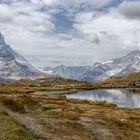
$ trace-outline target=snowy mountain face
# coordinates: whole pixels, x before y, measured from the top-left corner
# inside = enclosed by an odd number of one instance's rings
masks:
[[[105,80],[111,76],[115,76],[116,75],[120,76],[127,75],[127,74],[135,72],[140,71],[140,51],[133,51],[127,55],[120,58],[114,59],[111,60],[111,61],[99,63],[94,63],[93,66],[87,66],[69,67],[65,66],[61,65],[62,66],[58,66],[55,68],[50,70],[54,73],[53,74],[61,75],[60,76],[73,79],[82,80],[92,82],[96,82]]]
[[[46,67],[42,70],[47,71],[45,72],[49,74],[50,73],[56,75],[58,75],[62,77],[72,79],[78,80],[82,79],[80,78],[83,74],[89,70],[90,70],[91,67],[89,66],[78,66],[72,67],[62,65],[58,66],[54,68],[48,67]]]
[[[108,62],[98,63],[93,65],[91,70],[84,74],[81,80],[92,81],[90,82],[95,81],[101,81],[105,80],[111,76],[115,76],[115,75],[119,76],[128,75],[130,73],[136,72],[140,70],[140,51],[134,51],[125,56],[120,58],[114,59]]]
[[[14,51],[10,46],[6,44],[4,38],[2,34],[0,32],[0,78],[5,79],[19,79],[27,77],[34,77],[40,74],[41,74],[41,72],[35,68],[30,64],[29,63],[24,57]]]
[[[82,79],[80,77],[87,71],[90,69],[90,66],[81,66],[73,67],[69,67],[62,65],[60,66],[59,66],[55,68],[54,67],[53,73],[61,76],[67,78],[79,80]]]

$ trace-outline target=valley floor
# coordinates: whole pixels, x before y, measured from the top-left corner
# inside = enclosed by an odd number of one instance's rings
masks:
[[[1,94],[0,97],[0,139],[3,140],[7,139],[10,140],[30,140],[34,139],[45,140],[140,140],[140,109],[127,109],[119,108],[113,104],[108,104],[105,102],[98,102],[84,101],[72,99],[67,99],[62,96],[58,97],[54,97],[33,95],[29,95],[25,94],[26,95],[16,94],[18,95]]]

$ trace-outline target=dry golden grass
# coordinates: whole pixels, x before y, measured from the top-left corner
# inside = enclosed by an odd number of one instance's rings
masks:
[[[26,129],[18,123],[17,122],[17,121],[13,119],[13,118],[9,116],[7,112],[3,111],[0,107],[0,140],[33,140],[33,137],[26,131],[28,130],[24,130]]]
[[[101,86],[99,87],[106,88],[129,88],[133,87],[134,88],[138,86],[134,85],[134,84],[135,81],[139,81],[140,79],[140,72],[136,72],[138,73],[132,73],[126,76],[113,76],[108,79],[104,82],[100,84]]]
[[[27,95],[29,96],[25,95],[20,95],[22,96],[7,96],[9,97],[4,96],[0,96],[0,102],[4,104],[2,105],[4,105],[13,111],[19,112],[21,113],[25,113],[26,111],[26,109],[35,110],[36,110],[40,107],[39,106],[38,102],[37,102],[30,97],[32,96]]]
[[[20,100],[15,98],[6,97],[2,99],[1,100],[1,101],[5,106],[9,108],[13,111],[24,113],[25,111],[24,105],[23,104]]]
[[[79,90],[85,90],[94,89],[93,85],[92,84],[87,82],[81,81],[72,80],[59,77],[50,77],[52,76],[45,78],[41,78],[34,80],[27,79],[23,79],[18,81],[12,81],[1,83],[0,84],[0,93],[11,93],[9,94],[16,93],[30,93],[36,91],[62,91]]]
[[[20,87],[11,86],[5,85],[7,86],[0,86],[0,94],[7,94],[5,93],[10,94],[19,94],[17,93],[23,94],[27,94],[32,93],[36,91],[66,91],[81,90],[90,90],[95,89],[94,86],[75,86],[77,85],[73,86],[69,85],[56,86],[40,87],[27,87],[29,86],[25,87],[19,86]]]
[[[63,139],[64,133],[68,140],[72,140],[69,138],[76,138],[80,140],[84,140],[87,138],[90,140],[96,139],[92,133],[90,132],[93,131],[90,127],[92,124],[95,128],[95,123],[97,128],[99,125],[101,128],[106,129],[113,134],[114,138],[114,140],[139,140],[140,136],[140,109],[126,109],[115,107],[117,106],[113,104],[109,104],[105,102],[99,102],[85,101],[73,99],[67,99],[64,97],[56,97],[38,96],[22,95],[24,96],[19,95],[10,97],[10,104],[9,102],[9,98],[7,102],[1,94],[0,99],[1,103],[4,100],[6,107],[8,101],[9,107],[11,110],[20,112],[20,109],[18,105],[20,103],[22,104],[21,111],[24,107],[25,111],[24,115],[29,115],[36,119],[36,123],[37,123],[41,124],[46,132],[55,137],[57,137],[63,140],[64,138]],[[89,125],[87,122],[86,127],[82,124],[80,123],[80,119],[81,117],[85,117],[90,120],[90,121]],[[38,109],[39,107],[42,111],[38,113]],[[26,108],[28,108],[28,110],[26,113]],[[11,109],[11,103],[13,107]],[[13,100],[14,98],[14,102],[13,104]],[[89,130],[87,128],[88,126]],[[12,99],[12,104],[11,102]]]

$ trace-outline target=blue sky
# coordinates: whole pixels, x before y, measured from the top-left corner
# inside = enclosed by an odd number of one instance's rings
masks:
[[[140,0],[19,0],[0,0],[0,32],[2,32],[8,44],[17,51],[23,55],[34,65],[41,66],[56,66],[62,64],[71,66],[82,65],[91,65],[95,62],[100,61],[107,61],[113,58],[122,56],[131,51],[140,48]]]

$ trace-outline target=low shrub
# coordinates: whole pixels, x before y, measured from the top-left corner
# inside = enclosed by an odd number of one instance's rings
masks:
[[[20,113],[24,113],[25,111],[24,105],[23,105],[21,101],[20,103],[20,100],[13,98],[7,97],[9,98],[3,98],[2,103],[7,107],[13,111],[20,112]]]

